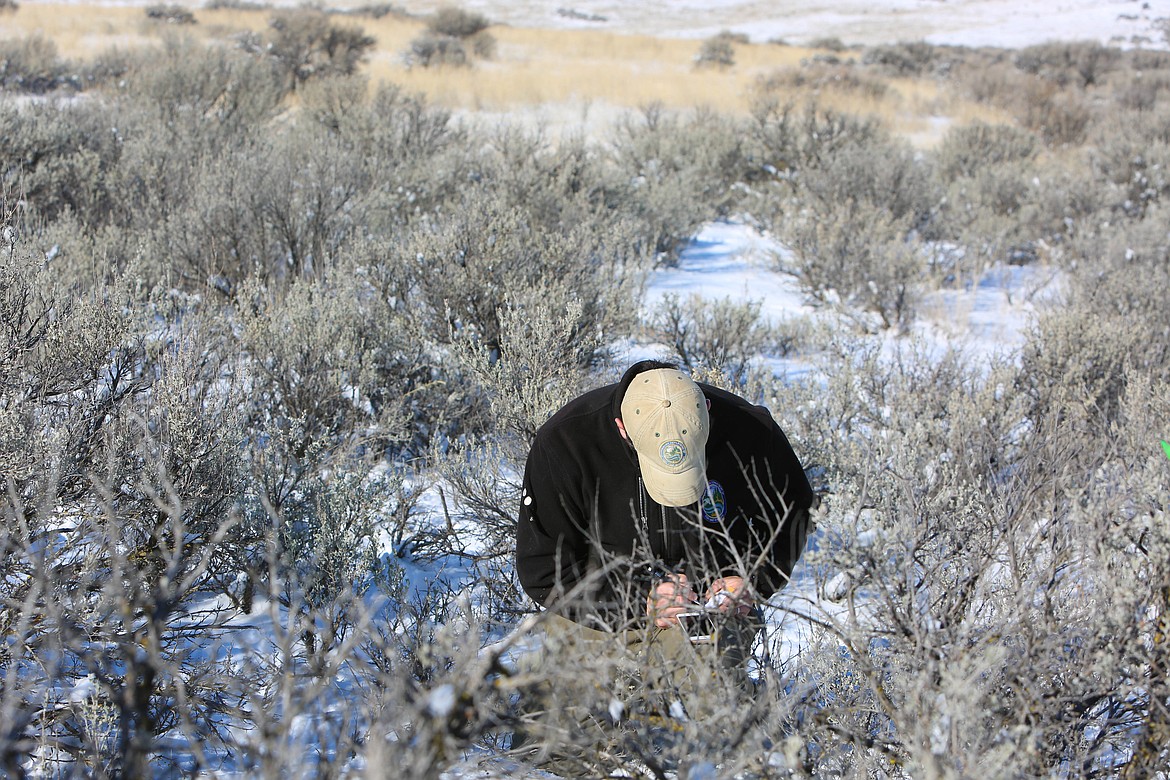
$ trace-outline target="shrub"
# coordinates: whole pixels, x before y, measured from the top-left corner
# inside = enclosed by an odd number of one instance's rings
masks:
[[[6,526],[20,534],[4,543],[1,625],[20,629],[20,640],[4,647],[4,662],[23,666],[4,691],[4,705],[20,715],[2,741],[3,766],[15,768],[14,746],[31,738],[73,756],[77,764],[130,773],[148,772],[160,738],[191,722],[203,723],[222,701],[188,653],[181,649],[193,620],[219,618],[219,609],[195,605],[215,589],[213,576],[240,564],[229,544],[246,544],[247,531],[234,523],[243,472],[238,410],[241,399],[218,371],[221,365],[194,314],[169,332],[183,347],[152,342],[134,329],[144,312],[117,285],[75,290],[61,284],[56,269],[19,242],[0,257],[0,308],[4,323],[0,344],[0,379],[7,402],[0,413],[7,491],[0,507]],[[47,697],[35,692],[48,680],[68,684],[58,695]],[[168,711],[164,702],[180,694],[186,702],[183,719]],[[91,674],[88,695],[70,700],[69,690]],[[66,510],[72,520],[58,527],[53,517]]]
[[[170,24],[186,25],[197,23],[194,14],[184,6],[156,4],[146,7],[145,12],[148,18]]]
[[[1094,141],[1090,154],[1094,170],[1116,188],[1115,207],[1130,216],[1141,216],[1149,208],[1163,200],[1170,191],[1170,134],[1166,129],[1170,111],[1164,108],[1159,111],[1115,114],[1112,121],[1099,123],[1092,134]]]
[[[150,66],[137,65],[125,81],[124,90],[111,110],[117,112],[117,119],[105,120],[118,129],[120,163],[107,174],[107,185],[118,194],[105,218],[110,224],[135,231],[136,239],[129,251],[139,253],[139,270],[147,279],[187,288],[213,282],[226,291],[246,273],[271,271],[276,244],[259,211],[258,192],[266,176],[277,174],[257,164],[273,140],[259,132],[275,114],[288,86],[270,64],[231,50],[172,39],[150,56]],[[306,250],[302,249],[296,260],[303,261]]]
[[[908,238],[909,222],[897,219],[868,202],[849,199],[809,212],[786,226],[785,233],[797,259],[795,270],[803,285],[817,298],[826,302],[843,301],[853,308],[877,315],[883,329],[907,330],[913,319],[925,266],[919,245]],[[859,326],[869,330],[867,322],[858,321]]]
[[[1007,125],[989,125],[979,121],[971,125],[951,127],[935,152],[935,161],[939,172],[946,182],[961,177],[974,177],[980,170],[1008,163],[1014,163],[1032,160],[1038,151],[1035,135]]]
[[[628,213],[629,184],[609,164],[605,156],[581,139],[568,139],[554,146],[541,133],[512,128],[502,129],[490,138],[487,153],[475,162],[481,176],[488,178],[504,203],[527,213],[530,220],[550,231],[566,230],[593,224],[598,232],[608,232],[633,219]],[[638,257],[637,250],[632,247],[624,262]]]
[[[370,184],[371,171],[363,165],[365,161],[352,154],[344,140],[328,133],[322,128],[309,125],[292,128],[290,132],[278,134],[260,155],[265,161],[259,184],[251,189],[255,197],[253,204],[269,230],[274,263],[271,269],[276,278],[285,273],[295,276],[315,277],[328,275],[348,237],[355,229],[353,206]]]
[[[560,16],[572,19],[593,22],[604,22],[608,21],[608,17],[598,14],[581,11],[577,9],[565,7],[559,7],[556,12]]]
[[[1098,84],[1104,75],[1117,65],[1122,56],[1120,50],[1106,46],[1094,41],[1077,41],[1073,42],[1051,42],[1028,47],[1021,50],[1015,55],[1015,64],[1021,71],[1040,76],[1061,86],[1070,86],[1080,89]]]
[[[1089,172],[1078,155],[1045,154],[1029,131],[983,126],[952,129],[935,154],[940,182],[925,180],[930,155],[898,144],[874,120],[769,106],[750,124],[716,114],[649,111],[626,120],[609,146],[512,129],[485,136],[393,87],[368,97],[363,79],[336,75],[301,83],[294,115],[279,113],[287,87],[265,59],[176,41],[108,66],[127,75],[102,100],[0,104],[1,213],[0,248],[0,650],[0,773],[130,777],[220,771],[279,777],[392,765],[403,777],[466,773],[466,755],[502,754],[509,730],[529,723],[512,700],[535,685],[568,690],[558,671],[540,680],[509,662],[534,624],[510,571],[519,467],[533,431],[565,400],[609,373],[607,346],[634,333],[642,272],[709,218],[763,207],[821,298],[882,312],[893,329],[912,311],[922,237],[956,242],[969,257],[1046,242],[1065,257],[1064,298],[1040,312],[1021,359],[984,364],[907,339],[830,337],[806,380],[783,381],[749,368],[750,356],[793,347],[764,331],[754,304],[667,300],[658,326],[692,364],[723,364],[722,382],[775,409],[826,497],[803,571],[810,580],[765,607],[813,617],[796,658],[774,636],[756,650],[761,681],[748,708],[715,686],[707,703],[725,729],[674,719],[657,731],[630,719],[586,743],[579,728],[543,732],[533,748],[569,754],[579,777],[628,771],[630,746],[658,745],[649,772],[906,776],[1156,774],[1168,760],[1164,639],[1170,626],[1167,466],[1157,440],[1170,414],[1170,320],[1160,293],[1170,285],[1163,182],[1168,124],[1156,105],[1094,118]],[[585,701],[600,723],[637,710],[646,691],[633,676]],[[1040,83],[1058,96],[1056,83],[1012,68],[1002,94]],[[609,671],[593,657],[569,660],[577,678],[597,680]],[[410,476],[396,460],[426,459],[428,470]],[[415,574],[459,568],[428,587]]]
[[[1037,186],[1032,185],[1033,180],[1048,180],[1050,173],[1034,163],[1038,150],[1038,140],[1029,132],[1006,126],[976,125],[949,129],[935,154],[936,170],[946,188],[946,198],[938,212],[935,224],[939,233],[962,247],[956,262],[944,266],[948,281],[969,280],[978,276],[988,264],[1026,253],[1033,242],[1050,239],[1053,231],[1062,228],[1062,219],[1068,215],[1064,207],[1056,207],[1056,214],[1050,213],[1041,192],[1058,189],[1055,181]]]
[[[973,101],[1006,108],[1013,105],[1024,84],[1031,80],[1030,76],[1020,71],[1004,59],[995,59],[986,63],[966,63],[957,69],[955,79],[959,89]]]
[[[418,65],[424,67],[447,66],[461,67],[469,64],[469,59],[463,43],[460,39],[447,36],[439,36],[425,35],[414,39],[411,43],[411,47],[406,59],[408,65]]]
[[[630,333],[637,277],[624,267],[632,240],[619,222],[609,234],[599,233],[594,225],[575,226],[566,231],[532,221],[523,208],[502,201],[497,193],[469,190],[447,220],[435,225],[418,224],[391,261],[409,269],[408,277],[414,280],[413,308],[426,331],[441,339],[447,334],[473,339],[490,353],[499,353],[502,338],[501,323],[508,302],[524,291],[557,281],[573,290],[583,306],[577,327],[581,333],[624,334]],[[600,350],[587,349],[576,356],[586,366],[601,357]]]
[[[1170,93],[1170,74],[1156,73],[1139,73],[1137,78],[1128,78],[1122,83],[1117,86],[1117,102],[1123,109],[1138,111],[1152,111],[1165,104]]]
[[[359,109],[322,116],[323,125],[335,124],[348,148],[360,152],[370,165],[372,190],[366,193],[364,218],[373,234],[387,236],[396,234],[407,222],[434,214],[461,189],[470,175],[471,157],[466,132],[451,124],[449,111],[428,105],[421,97],[409,95],[396,88],[383,87]]]
[[[1116,643],[1147,648],[1155,621],[1133,621],[1133,609],[1166,614],[1159,588],[1144,583],[1165,569],[1166,529],[1155,530],[1170,497],[1155,473],[1165,474],[1165,461],[1142,422],[1166,406],[1131,374],[1123,406],[1137,415],[1114,429],[1116,437],[1108,447],[1100,446],[1102,432],[1082,426],[1076,416],[1036,417],[1017,382],[1028,376],[1008,361],[985,370],[957,354],[902,349],[878,359],[879,346],[844,343],[825,357],[825,377],[803,388],[779,387],[785,409],[801,409],[793,427],[806,430],[815,452],[819,452],[834,484],[818,520],[822,535],[807,554],[810,568],[830,562],[815,602],[838,602],[821,612],[830,623],[808,669],[797,674],[809,687],[819,715],[805,723],[833,725],[801,729],[802,746],[819,752],[818,765],[854,771],[871,764],[850,748],[862,735],[883,739],[903,767],[932,766],[961,774],[996,750],[1005,750],[1013,764],[1040,775],[1072,756],[1080,763],[1110,762],[1132,740],[1144,745],[1140,766],[1152,765],[1165,750],[1149,744],[1165,735],[1162,685],[1150,700],[1131,697],[1131,674],[1117,662]],[[1037,698],[1018,696],[1024,681],[1034,678],[1035,668],[1060,669],[1062,677],[1085,679],[1080,689],[1093,690],[1071,720],[1064,704],[1036,707]],[[972,718],[956,731],[944,751],[922,750],[921,718]],[[1027,734],[1005,735],[1000,722],[986,723],[986,712],[1033,713]],[[957,683],[948,674],[925,671],[970,665],[979,671]],[[1105,610],[1074,596],[1086,587],[1118,608]],[[873,620],[853,618],[863,603],[876,607],[881,614]],[[837,432],[830,446],[814,449],[825,428]],[[1154,656],[1145,648],[1134,652],[1142,671]],[[1149,555],[1134,548],[1134,538],[1149,539]],[[1060,569],[1076,569],[1076,581],[1062,582]],[[1036,728],[1047,734],[1038,752],[1033,741]],[[1002,554],[1020,562],[996,570]],[[901,634],[891,637],[889,625],[901,625]],[[922,576],[904,577],[908,566]]]
[[[925,42],[901,42],[896,44],[875,46],[865,50],[862,56],[862,64],[880,67],[887,72],[897,76],[918,76],[933,71],[938,67],[940,60],[937,48]]]
[[[807,44],[809,48],[820,49],[838,53],[849,50],[840,38],[834,36],[832,37],[819,37],[811,39]]]
[[[494,348],[476,338],[470,328],[455,334],[452,344],[455,367],[470,374],[479,390],[488,400],[491,421],[483,430],[500,444],[496,456],[505,456],[505,465],[520,471],[537,429],[563,405],[584,390],[587,369],[606,348],[596,328],[590,328],[585,307],[577,291],[555,278],[546,278],[533,285],[509,290],[501,312],[499,345]],[[510,526],[507,532],[498,534],[494,546],[502,552],[510,539]],[[506,520],[511,520],[513,501],[504,512],[494,513]]]
[[[640,116],[626,115],[619,124],[614,142],[614,159],[619,171],[633,183],[627,209],[642,225],[648,251],[666,263],[674,263],[678,251],[704,220],[729,214],[741,196],[736,183],[750,180],[755,172],[750,162],[747,139],[735,120],[710,112],[698,111],[688,115],[670,113],[653,105],[644,108]]]
[[[1018,115],[1024,126],[1039,132],[1047,144],[1054,146],[1075,146],[1083,142],[1092,116],[1089,106],[1084,98],[1075,93],[1052,91],[1035,82],[1029,82],[1022,98]]]
[[[398,324],[381,300],[354,278],[345,278],[339,287],[322,281],[296,281],[282,291],[273,291],[254,281],[244,286],[239,293],[239,343],[246,352],[252,384],[248,411],[250,428],[255,434],[249,446],[263,476],[265,498],[278,513],[287,500],[299,500],[299,486],[333,461],[341,461],[370,448],[378,454],[396,442],[404,441],[401,405],[407,377],[414,369],[410,359],[397,350],[408,347],[401,338],[387,338]]]
[[[9,103],[0,106],[0,133],[6,140],[0,148],[0,169],[3,173],[3,187],[0,191],[0,212],[10,215],[19,208],[30,220],[50,222],[71,211],[88,227],[101,224],[111,216],[113,192],[109,176],[122,154],[122,139],[110,129],[115,127],[110,108],[95,101],[90,103],[73,103],[63,106],[41,103],[19,108]]]
[[[315,474],[301,484],[296,495],[285,501],[274,521],[279,570],[271,573],[274,597],[292,615],[290,623],[302,625],[301,636],[310,665],[321,666],[330,653],[338,652],[362,618],[361,599],[395,585],[379,562],[376,536],[380,521],[400,510],[395,501],[402,496],[401,475],[388,470],[372,471],[359,460],[341,461],[335,474]]]
[[[946,201],[940,209],[936,223],[939,233],[962,247],[963,261],[950,271],[968,280],[977,277],[988,264],[998,262],[1021,264],[1034,261],[1049,247],[1058,246],[1069,232],[1069,226],[1097,212],[1102,204],[1098,189],[1088,184],[1084,173],[1065,169],[1053,163],[1017,162],[981,168],[973,176],[956,179],[948,185]]]
[[[1092,116],[1088,102],[1081,91],[1073,89],[1063,89],[1055,82],[1014,68],[1003,62],[996,62],[982,68],[967,66],[962,69],[960,79],[964,89],[975,100],[988,103],[1004,109],[1013,115],[1021,125],[1039,134],[1049,146],[1076,145],[1082,142]]]
[[[58,58],[58,52],[55,42],[38,34],[25,38],[0,41],[0,90],[5,90],[41,94],[53,91],[65,86],[79,86],[71,76],[69,65]]]
[[[871,144],[882,145],[890,142],[889,132],[874,118],[821,109],[815,103],[800,111],[793,110],[791,106],[780,103],[769,90],[769,85],[775,82],[763,81],[760,85],[761,89],[753,107],[752,135],[766,161],[777,170],[792,173],[827,165],[838,151],[849,146],[863,147]],[[906,156],[899,152],[896,156],[900,162]]]
[[[276,744],[298,745],[287,718],[303,713],[323,743],[349,750],[351,730],[400,728],[409,684],[419,691],[412,660],[426,656],[413,639],[428,636],[432,613],[445,620],[451,595],[435,587],[415,620],[392,557],[370,564],[369,529],[401,509],[392,479],[359,483],[351,470],[305,479],[303,497],[315,513],[288,513],[284,530],[246,510],[263,492],[264,462],[249,461],[259,443],[241,415],[252,388],[221,325],[221,310],[206,318],[187,307],[178,322],[158,317],[169,308],[164,297],[157,308],[104,285],[86,290],[64,288],[53,264],[5,231],[0,256],[0,461],[6,480],[0,511],[6,532],[0,541],[0,624],[11,638],[0,649],[7,676],[0,700],[9,717],[0,740],[0,766],[7,775],[45,771],[146,776],[214,754],[212,765],[227,757],[293,775],[314,759],[310,753],[268,755]],[[395,693],[337,724],[327,715],[340,700],[348,668],[358,673],[348,681]],[[244,610],[269,627],[240,660],[206,660],[243,639],[228,619]],[[403,751],[398,766],[418,767],[421,776],[449,759]],[[412,719],[415,732],[434,720],[435,741],[466,747],[436,718]],[[428,668],[454,686],[453,666],[439,662]],[[267,532],[279,530],[290,544],[281,548]],[[219,730],[226,722],[242,725],[240,732]],[[454,640],[434,651],[453,654]],[[287,566],[292,549],[304,553]],[[394,711],[378,721],[383,705]]]
[[[472,44],[472,50],[476,56],[482,59],[491,59],[495,57],[497,50],[497,42],[495,37],[485,32],[477,34],[469,39]]]
[[[835,295],[879,316],[883,327],[905,328],[913,317],[916,286],[925,268],[910,234],[927,231],[936,196],[925,170],[906,145],[895,142],[879,130],[851,118],[810,112],[804,119],[804,126],[789,125],[784,132],[785,153],[796,159],[797,176],[772,223],[776,233],[794,249],[800,278],[813,295],[827,300]]]
[[[119,81],[129,74],[140,60],[141,55],[125,50],[112,47],[101,52],[82,66],[82,76],[83,82],[87,87],[96,86],[116,85]]]
[[[439,9],[428,20],[426,33],[413,40],[406,58],[408,65],[416,64],[423,67],[442,66],[464,66],[470,64],[467,43],[476,57],[488,59],[495,55],[496,41],[486,30],[491,24],[483,15],[448,6]]]
[[[734,49],[734,38],[728,33],[724,32],[711,37],[703,41],[698,52],[695,57],[695,64],[699,67],[716,67],[725,68],[733,66],[735,62]]]
[[[236,285],[254,273],[276,283],[292,277],[328,275],[354,225],[354,209],[359,196],[371,186],[367,160],[352,152],[349,143],[337,133],[308,120],[262,133],[239,117],[225,116],[223,126],[211,116],[198,117],[207,127],[184,128],[184,123],[193,120],[185,115],[163,127],[184,133],[169,137],[154,126],[134,142],[133,153],[140,169],[149,166],[182,174],[132,181],[133,193],[150,205],[151,217],[143,227],[148,261],[167,259],[151,271],[187,288],[211,283],[225,293],[234,294]],[[171,147],[189,150],[185,156],[160,152],[160,134]],[[228,152],[212,153],[204,146],[221,137]],[[276,95],[281,87],[270,81]],[[244,112],[261,106],[242,106]],[[225,95],[224,111],[231,108]]]
[[[1114,229],[1077,238],[1069,249],[1077,263],[1066,307],[1046,313],[1039,320],[1025,356],[1025,368],[1037,418],[1074,421],[1097,435],[1105,435],[1119,414],[1128,383],[1135,376],[1147,377],[1156,383],[1164,383],[1170,375],[1170,355],[1164,334],[1170,330],[1170,320],[1155,291],[1168,281],[1170,242],[1155,212],[1151,213],[1122,232]]]
[[[271,3],[261,2],[255,2],[252,0],[206,0],[203,6],[209,10],[222,10],[259,11],[269,10],[272,6]]]
[[[124,112],[132,112],[140,106],[147,106],[166,128],[195,142],[197,147],[205,149],[226,145],[229,137],[262,124],[275,115],[286,93],[286,85],[269,64],[220,46],[208,46],[185,37],[168,37],[160,48],[131,60],[130,75],[122,89]]]
[[[404,12],[390,4],[377,3],[373,4],[368,4],[346,9],[331,9],[331,12],[375,19],[380,19],[390,15],[399,16],[405,16]]]
[[[436,36],[463,39],[471,38],[486,30],[491,24],[487,18],[480,14],[449,6],[443,6],[428,18],[426,26],[428,31]]]
[[[1148,71],[1161,71],[1170,70],[1170,52],[1151,48],[1138,48],[1121,51],[1121,63],[1130,69],[1144,73]]]
[[[790,345],[783,344],[779,330],[761,318],[761,303],[756,301],[737,303],[727,299],[708,301],[695,294],[684,301],[672,294],[664,297],[651,314],[648,327],[655,339],[669,344],[680,363],[692,371],[703,370],[720,374],[731,385],[736,386],[745,382],[752,359],[770,355],[782,356]]]
[[[782,70],[767,76],[757,83],[757,88],[762,95],[778,94],[801,89],[826,90],[830,89],[849,94],[858,94],[873,100],[880,100],[889,93],[889,85],[885,80],[872,77],[850,64],[844,64],[815,61],[804,65],[799,69]]]
[[[272,59],[285,75],[293,89],[313,78],[353,74],[376,42],[359,28],[335,25],[324,12],[305,9],[294,11],[285,11],[274,14],[269,23],[271,34],[264,44],[249,43],[247,47]]]
[[[847,300],[878,316],[883,327],[905,328],[912,317],[915,289],[924,266],[917,249],[917,240],[933,236],[932,214],[939,199],[926,170],[907,144],[893,140],[875,121],[810,108],[802,114],[779,109],[775,103],[761,102],[757,107],[753,131],[765,160],[784,175],[776,177],[781,186],[768,193],[764,208],[772,228],[797,254],[795,270],[811,293],[822,300]]]

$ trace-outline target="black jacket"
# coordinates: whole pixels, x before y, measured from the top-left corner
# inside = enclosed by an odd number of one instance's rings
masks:
[[[784,586],[803,550],[808,530],[808,511],[815,498],[798,458],[768,410],[714,387],[699,384],[710,403],[711,430],[707,446],[709,493],[702,503],[689,507],[662,507],[649,498],[641,482],[636,454],[620,434],[613,419],[620,416],[619,384],[588,392],[563,407],[538,430],[526,466],[517,535],[517,572],[523,588],[538,604],[550,606],[589,576],[589,588],[561,606],[569,617],[587,625],[613,630],[634,624],[644,616],[645,601],[655,577],[667,571],[683,571],[698,592],[718,576],[737,575],[750,579],[757,592],[767,597]]]

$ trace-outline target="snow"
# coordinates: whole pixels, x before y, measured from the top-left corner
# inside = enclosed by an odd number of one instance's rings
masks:
[[[779,243],[741,222],[726,221],[712,223],[703,227],[681,253],[677,266],[656,272],[649,283],[645,301],[648,308],[652,308],[668,294],[674,294],[684,299],[694,293],[708,299],[730,299],[736,302],[764,301],[766,310],[763,315],[774,323],[800,312],[811,312],[794,276],[777,273],[773,268],[777,261],[791,254]]]
[[[93,674],[88,674],[76,682],[69,691],[65,699],[72,703],[78,703],[83,702],[95,696],[97,692],[97,687],[96,680]]]
[[[1061,289],[1061,276],[1054,270],[1038,263],[1026,266],[997,265],[986,272],[974,283],[963,288],[937,290],[927,294],[920,306],[920,315],[913,329],[914,334],[937,344],[961,347],[969,354],[988,358],[1010,356],[1024,346],[1027,330],[1037,307],[1054,299]]]
[[[849,45],[871,45],[919,40],[942,45],[1021,47],[1053,40],[1091,40],[1115,45],[1168,48],[1163,24],[1170,15],[1168,0],[883,0],[825,0],[766,2],[759,0],[645,0],[635,3],[612,0],[464,0],[456,5],[482,14],[494,23],[519,27],[598,30],[620,34],[699,39],[727,30],[747,35],[754,43],[778,40],[804,45],[817,39],[837,38]],[[447,0],[407,0],[393,5],[409,14],[423,16],[451,3]],[[72,0],[77,3],[109,6],[148,5],[150,0]],[[323,0],[322,7],[342,9],[362,6],[355,0]],[[302,6],[302,0],[271,0],[272,6]],[[202,0],[184,0],[183,5],[202,7]],[[21,0],[30,6],[43,0]]]
[[[746,34],[754,43],[778,39],[802,45],[819,38],[836,37],[848,44],[870,45],[912,40],[951,45],[1021,47],[1053,40],[1090,40],[1121,45],[1167,46],[1159,21],[1170,16],[1167,0],[899,0],[868,2],[861,0],[812,0],[808,2],[761,2],[757,0],[645,0],[636,4],[614,0],[563,0],[555,3],[530,0],[466,0],[461,6],[479,12],[496,22],[525,27],[594,29],[627,34],[647,34],[661,37],[704,38],[724,30]],[[426,15],[445,0],[414,0],[400,4],[408,12]]]
[[[608,708],[609,715],[614,722],[618,722],[621,718],[624,712],[624,706],[622,702],[615,698],[610,701]]]
[[[438,718],[447,718],[454,710],[457,698],[454,686],[450,684],[442,684],[431,691],[427,697],[426,708],[431,715]]]
[[[658,270],[648,280],[645,298],[646,311],[653,310],[669,294],[684,300],[694,295],[710,301],[727,300],[737,303],[760,303],[761,318],[774,325],[800,317],[842,328],[850,327],[841,312],[814,301],[801,287],[798,277],[782,269],[790,266],[791,251],[774,238],[762,233],[746,222],[733,220],[706,224],[681,253],[677,266]],[[1059,274],[1040,263],[1026,266],[996,265],[974,280],[957,287],[928,291],[923,297],[910,335],[941,351],[944,347],[958,347],[976,360],[1010,357],[1024,345],[1027,329],[1036,309],[1060,291]],[[647,357],[670,358],[666,345],[624,344],[616,351],[620,362],[630,362]],[[807,355],[794,359],[765,361],[776,372],[795,377],[812,367]],[[894,334],[885,334],[886,341],[897,342],[901,338]]]

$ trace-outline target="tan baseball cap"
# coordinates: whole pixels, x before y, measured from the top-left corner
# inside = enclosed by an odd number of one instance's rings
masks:
[[[636,375],[626,391],[621,404],[622,422],[637,454],[645,487],[652,499],[665,506],[685,506],[699,501],[707,487],[705,449],[709,433],[709,418],[706,399],[701,390],[691,378],[677,369],[654,369]]]

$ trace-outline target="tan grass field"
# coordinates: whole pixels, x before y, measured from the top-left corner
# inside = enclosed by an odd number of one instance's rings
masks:
[[[492,60],[476,59],[471,67],[409,68],[404,56],[412,40],[424,30],[424,20],[389,16],[378,19],[336,16],[336,23],[358,26],[378,41],[363,69],[373,85],[392,83],[427,96],[429,101],[470,116],[537,115],[543,124],[570,125],[655,103],[671,109],[707,108],[734,114],[746,115],[757,98],[759,80],[775,74],[798,70],[818,52],[812,49],[768,43],[735,44],[735,64],[727,68],[695,67],[700,41],[583,30],[490,27],[498,47]],[[150,20],[142,7],[75,4],[21,4],[15,12],[0,13],[0,39],[41,35],[55,42],[62,57],[89,61],[112,47],[131,48],[155,44],[165,35],[187,35],[210,42],[226,41],[238,31],[263,31],[268,25],[270,11],[194,9],[197,24],[177,26]],[[815,99],[823,107],[879,117],[894,130],[928,146],[937,136],[936,129],[948,121],[998,120],[987,108],[943,95],[931,80],[890,80],[880,98],[830,84],[793,86],[778,96],[799,105]]]

